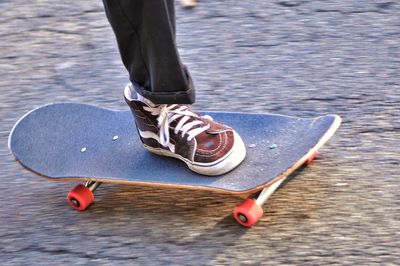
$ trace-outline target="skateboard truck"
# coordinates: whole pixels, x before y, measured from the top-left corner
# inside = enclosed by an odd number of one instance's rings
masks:
[[[101,182],[93,181],[88,180],[85,185],[85,187],[87,187],[90,191],[94,192],[101,184]]]
[[[256,199],[249,198],[245,200],[240,204],[235,207],[233,211],[233,215],[236,221],[243,226],[247,227],[251,227],[259,221],[263,215],[263,211],[262,206],[266,203],[269,198],[279,187],[286,178],[282,178],[271,185],[263,189],[260,193]],[[304,163],[305,167],[311,164],[313,160],[317,157],[319,151],[316,151],[308,157]]]

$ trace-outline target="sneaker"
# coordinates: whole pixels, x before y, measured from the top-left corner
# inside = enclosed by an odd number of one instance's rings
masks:
[[[191,170],[197,173],[210,176],[223,174],[229,172],[237,166],[244,160],[246,153],[245,145],[239,135],[231,128],[223,124],[213,121],[210,116],[201,116],[191,110],[189,105],[174,104],[170,105],[163,104],[157,105],[153,103],[136,92],[133,84],[129,84],[125,87],[124,96],[134,116],[140,138],[143,143],[145,148],[151,152],[159,155],[173,157],[181,160],[186,163]]]

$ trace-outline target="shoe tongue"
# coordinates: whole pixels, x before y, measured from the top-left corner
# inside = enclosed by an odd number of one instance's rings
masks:
[[[192,111],[190,107],[190,105],[178,105],[170,110],[172,110],[172,111],[177,109],[183,106],[187,106],[189,108],[185,109],[185,111],[189,111],[198,116],[197,118],[192,116],[189,116],[189,119],[184,123],[187,124],[196,120],[200,120],[204,122],[207,122],[202,119],[200,115],[201,114]],[[184,115],[182,115],[170,123],[170,126],[175,128],[178,123],[186,116]],[[193,130],[195,128],[197,128],[205,125],[203,124],[199,124],[201,125],[196,125],[192,126]]]
[[[191,109],[189,105],[187,110],[188,110],[198,116],[197,118],[194,117],[190,117],[185,124],[189,123],[196,120],[199,120],[203,122],[203,124],[196,125],[191,128],[195,128],[201,127],[208,125],[211,127],[199,135],[206,134],[219,134],[225,131],[227,131],[231,130],[231,128],[222,123],[219,123],[207,118],[207,116],[205,117],[201,116],[200,113],[194,112]],[[170,125],[174,128],[184,116],[182,116],[173,121]],[[173,108],[173,110],[178,108],[183,105],[179,105],[175,108]]]
[[[186,115],[182,115],[176,119],[169,124],[173,127],[177,127],[176,126],[185,116]],[[189,118],[186,122],[185,124],[189,123],[195,120],[194,119],[193,117],[189,117]],[[177,106],[171,109],[171,111],[175,110],[181,107],[183,105],[177,105]],[[173,116],[176,114],[171,114],[171,116]],[[188,110],[190,110],[189,107]]]

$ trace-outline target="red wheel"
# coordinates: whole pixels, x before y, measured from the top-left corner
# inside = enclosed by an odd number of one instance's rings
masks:
[[[233,213],[235,220],[240,224],[246,227],[250,227],[257,223],[259,220],[263,215],[263,209],[258,205],[254,199],[247,199],[233,209]]]
[[[83,211],[93,202],[94,198],[92,191],[88,188],[81,184],[79,184],[73,189],[68,193],[67,198],[68,203],[75,209],[79,211]]]
[[[318,151],[316,151],[306,160],[305,165],[306,166],[310,165],[317,156],[318,155]]]

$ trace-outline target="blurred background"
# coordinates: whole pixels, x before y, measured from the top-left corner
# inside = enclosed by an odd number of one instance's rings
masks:
[[[78,213],[68,206],[64,197],[75,184],[68,182],[49,182],[25,170],[15,162],[7,147],[8,134],[14,123],[29,110],[47,103],[64,101],[86,103],[108,108],[127,110],[121,93],[129,78],[121,63],[113,33],[106,19],[101,1],[94,1],[2,0],[0,4],[0,179],[0,260],[2,265],[52,265],[71,264],[94,265],[317,265],[400,265],[400,185],[399,180],[400,138],[400,2],[387,0],[345,1],[274,0],[268,1],[199,1],[196,7],[188,9],[176,1],[178,45],[183,62],[189,67],[197,88],[196,110],[216,110],[282,114],[305,117],[336,113],[343,117],[343,125],[333,139],[321,150],[319,159],[274,194],[264,209],[265,213],[259,224],[250,229],[241,228],[231,217],[231,209],[241,201],[241,197],[200,191],[147,188],[136,186],[103,185],[96,193],[96,201],[86,212]]]

